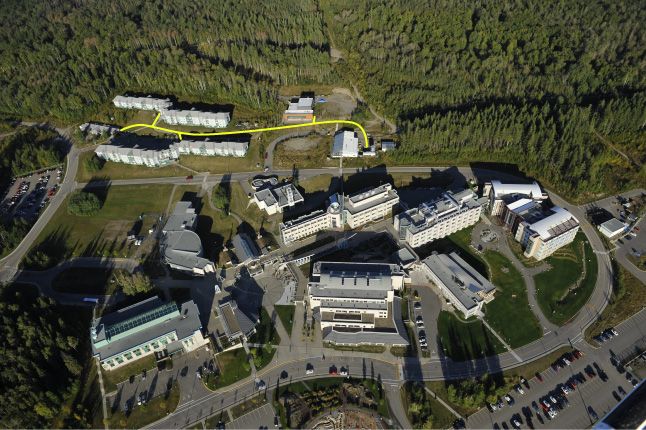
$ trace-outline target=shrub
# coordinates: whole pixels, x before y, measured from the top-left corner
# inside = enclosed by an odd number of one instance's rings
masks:
[[[105,160],[95,155],[93,155],[93,156],[85,161],[85,166],[87,171],[91,173],[94,173],[102,169],[105,164]]]
[[[68,203],[68,212],[75,215],[82,216],[90,216],[96,214],[101,208],[101,202],[95,194],[81,191],[72,195]]]

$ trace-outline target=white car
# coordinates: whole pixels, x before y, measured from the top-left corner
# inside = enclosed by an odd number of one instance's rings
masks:
[[[562,392],[566,395],[570,393],[570,389],[568,388],[564,385],[562,385],[561,388]]]
[[[264,381],[262,381],[262,380],[258,382],[256,386],[257,390],[261,391],[266,389],[266,385]]]
[[[516,386],[516,390],[520,395],[524,394],[524,391],[520,385],[518,385]]]
[[[417,321],[417,327],[420,328],[424,328],[424,322],[422,320],[418,320],[420,321]]]
[[[555,417],[557,416],[557,412],[552,408],[551,407],[548,411],[548,416],[549,414],[550,419]]]
[[[348,372],[347,369],[343,368],[342,367],[339,373],[342,376],[348,376]]]
[[[306,370],[306,375],[309,375],[314,374],[314,370],[313,368],[309,368],[307,369]]]
[[[619,335],[618,331],[614,328],[613,328],[608,329],[612,332],[614,336],[618,336]]]
[[[557,404],[558,402],[554,396],[550,396],[549,398],[550,400],[553,404]]]

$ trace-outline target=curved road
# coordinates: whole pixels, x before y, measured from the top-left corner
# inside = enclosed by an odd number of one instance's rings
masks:
[[[436,380],[471,377],[515,367],[536,359],[562,346],[569,345],[581,340],[586,327],[592,323],[606,306],[611,292],[612,270],[608,254],[596,231],[587,221],[582,209],[570,204],[550,191],[551,200],[572,212],[580,221],[582,230],[588,238],[598,261],[597,284],[585,307],[567,324],[532,343],[497,356],[473,361],[456,363],[447,358],[420,361],[416,358],[401,359],[397,366],[370,359],[385,385],[400,384],[402,380]],[[21,260],[67,195],[74,190],[87,185],[74,183],[78,163],[78,150],[74,148],[69,152],[65,178],[58,193],[17,248],[1,261],[0,281],[12,279]],[[243,381],[231,396],[231,390],[210,394],[200,399],[195,399],[183,404],[172,414],[162,421],[161,427],[171,427],[175,419],[185,419],[189,422],[201,413],[208,402],[220,409],[227,402],[237,402],[240,396],[249,395],[249,385],[253,391],[253,385]],[[412,166],[375,169],[345,169],[344,173],[426,173],[448,170],[458,181],[477,177],[480,182],[496,178],[504,180],[514,180],[515,176],[499,172],[463,167],[426,167]],[[333,358],[324,361],[318,353],[316,357],[298,359],[291,363],[281,363],[280,369],[297,375],[307,362],[312,362],[320,375],[327,374],[326,368]],[[112,186],[157,183],[186,184],[185,177],[158,178],[109,181]],[[357,375],[364,359],[347,357],[339,359],[335,358],[337,366],[349,364],[352,375]],[[299,172],[301,179],[323,174],[337,174],[339,169],[335,168],[305,169]],[[271,367],[258,373],[269,385],[276,382],[278,367]],[[239,172],[227,176],[230,181],[246,180],[260,172]],[[205,183],[219,183],[224,175],[203,175],[196,175]],[[289,175],[291,171],[273,171],[272,174]]]

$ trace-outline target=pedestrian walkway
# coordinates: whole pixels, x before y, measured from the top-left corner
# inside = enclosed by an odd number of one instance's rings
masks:
[[[436,393],[431,390],[425,385],[424,388],[426,392],[432,396],[436,400],[440,403],[448,410],[454,415],[458,418],[464,420],[465,418],[463,417],[456,411],[447,403],[440,397],[438,397]]]
[[[522,359],[520,357],[505,341],[486,321],[483,317],[479,317],[478,318],[489,330],[505,347],[514,357],[518,362],[522,362]]]

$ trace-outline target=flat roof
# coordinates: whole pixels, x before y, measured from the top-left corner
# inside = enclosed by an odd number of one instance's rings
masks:
[[[295,186],[291,183],[281,185],[260,190],[255,193],[254,196],[258,201],[264,201],[267,206],[272,206],[276,204],[281,208],[290,206],[290,197],[291,199],[291,205],[303,202],[304,198]]]
[[[201,111],[193,109],[163,109],[161,113],[162,113],[162,117],[165,116],[182,117],[186,118],[190,117],[192,118],[207,119],[224,120],[228,122],[230,120],[230,116],[229,112],[219,112]]]
[[[630,392],[604,417],[593,427],[596,429],[646,429],[646,380],[643,380]]]
[[[627,228],[627,224],[613,217],[600,225],[600,229],[605,229],[608,233],[613,234],[619,234],[617,233],[622,232]]]
[[[479,294],[487,294],[496,289],[495,286],[461,258],[457,253],[453,252],[449,254],[439,254],[435,252],[431,255],[422,261],[436,277],[437,276],[451,293],[466,309],[470,309],[476,306],[482,299]]]
[[[354,131],[343,130],[335,134],[334,139],[331,156],[336,157],[347,156],[354,157],[358,157],[359,150],[358,147],[358,137]]]
[[[579,222],[570,212],[563,208],[555,206],[550,209],[552,215],[548,215],[539,220],[529,224],[529,228],[540,236],[544,240],[548,240],[578,226]]]
[[[495,197],[499,198],[505,195],[514,194],[519,194],[533,197],[534,198],[542,198],[544,194],[537,182],[534,182],[530,184],[526,184],[508,183],[504,184],[499,180],[492,180],[491,183],[493,191]]]
[[[388,182],[379,186],[365,189],[349,196],[344,196],[344,209],[353,214],[369,209],[385,202],[391,202],[399,199],[397,192]]]
[[[188,301],[179,306],[174,302],[164,302],[155,296],[113,313],[107,314],[92,322],[92,326],[95,330],[96,336],[91,335],[92,350],[94,355],[98,355],[101,360],[126,352],[140,345],[167,334],[174,333],[180,341],[202,328],[199,316],[199,311],[194,301]]]

